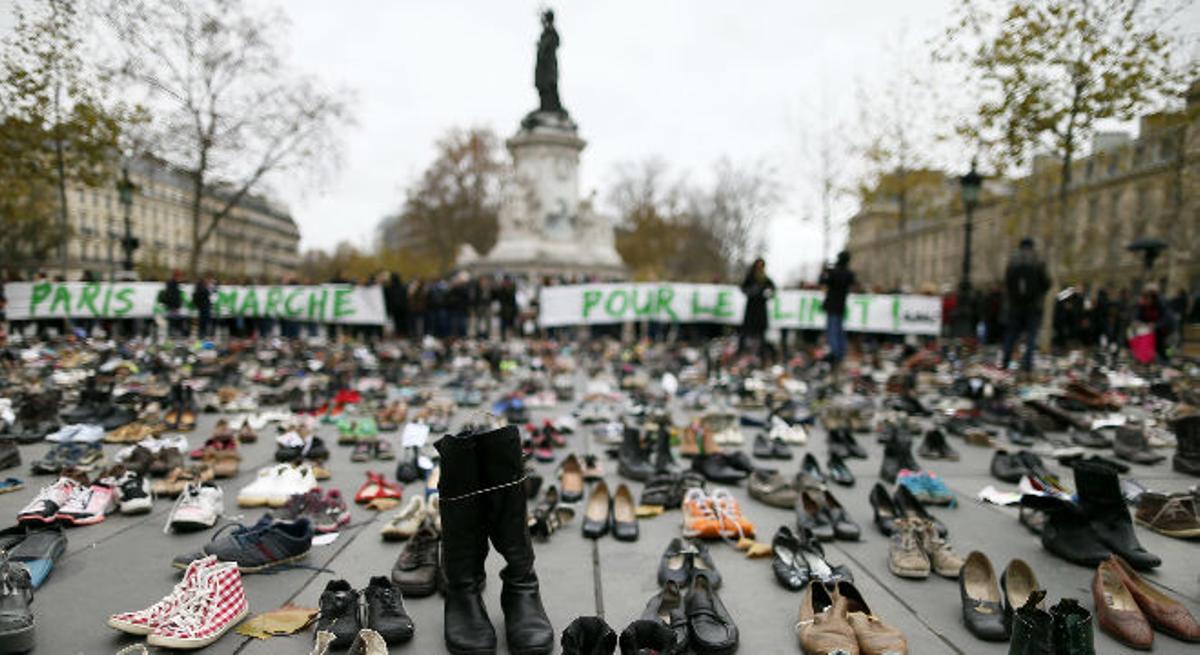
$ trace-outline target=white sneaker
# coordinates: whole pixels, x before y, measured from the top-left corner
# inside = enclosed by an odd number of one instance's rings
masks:
[[[267,504],[275,508],[284,507],[292,495],[302,495],[318,486],[318,482],[310,466],[306,464],[297,467],[285,466],[277,486],[274,490],[274,495],[268,498]]]
[[[257,473],[256,479],[239,491],[237,498],[237,502],[240,507],[260,507],[268,504],[271,499],[279,495],[278,489],[281,485],[281,476],[292,467],[285,465],[278,465],[260,469]]]
[[[426,505],[425,500],[421,495],[413,495],[404,506],[391,517],[381,530],[381,535],[384,540],[402,540],[410,538],[415,534],[424,520],[429,514],[429,509]]]
[[[222,489],[211,483],[188,483],[181,494],[170,514],[164,533],[170,530],[185,531],[206,529],[212,527],[224,510]]]

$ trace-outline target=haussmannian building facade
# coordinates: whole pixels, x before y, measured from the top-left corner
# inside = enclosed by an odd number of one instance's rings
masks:
[[[294,272],[299,260],[299,231],[288,210],[267,198],[252,195],[243,198],[221,223],[207,242],[200,261],[200,271],[227,280],[242,279],[276,281]],[[143,158],[130,164],[130,179],[136,186],[131,209],[131,233],[141,242],[134,254],[135,267],[145,275],[160,277],[175,269],[187,272],[193,237],[191,215],[191,181],[186,174],[158,160]],[[120,269],[124,254],[120,243],[124,233],[124,210],[120,203],[115,181],[96,188],[79,185],[68,187],[68,217],[71,235],[67,247],[67,279],[76,279],[86,270],[102,278]],[[203,201],[209,211],[217,211],[221,199],[212,194]],[[61,268],[58,255],[54,254],[45,269],[57,275]]]
[[[1032,236],[1050,262],[1056,285],[1119,290],[1141,282],[1165,280],[1169,296],[1182,287],[1193,293],[1200,288],[1200,83],[1192,86],[1184,112],[1143,117],[1136,139],[1125,133],[1099,133],[1087,155],[1074,162],[1065,222],[1058,199],[1059,161],[1045,156],[1035,161],[1031,175],[1017,180],[988,180],[974,215],[971,282],[977,290],[1000,283],[1008,259],[1022,236]],[[900,225],[898,204],[893,197],[865,204],[850,221],[848,243],[859,278],[869,287],[943,293],[961,281],[965,222],[957,177],[944,174],[926,178],[923,188],[910,190],[908,218]],[[1147,279],[1141,256],[1126,249],[1138,238],[1157,238],[1168,245]]]

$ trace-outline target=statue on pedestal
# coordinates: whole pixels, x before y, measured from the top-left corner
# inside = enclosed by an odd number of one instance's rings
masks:
[[[537,49],[534,81],[539,97],[539,108],[526,116],[521,123],[524,128],[531,129],[541,124],[549,124],[551,118],[556,118],[561,123],[569,123],[569,116],[562,104],[558,91],[558,75],[557,52],[560,42],[559,36],[554,26],[554,12],[548,9],[542,15],[542,23],[543,29],[537,45]]]

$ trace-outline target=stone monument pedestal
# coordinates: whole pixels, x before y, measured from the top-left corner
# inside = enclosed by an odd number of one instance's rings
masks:
[[[596,276],[608,279],[625,277],[626,269],[615,247],[613,229],[609,220],[596,214],[590,200],[580,201],[578,169],[586,141],[578,136],[577,127],[564,112],[532,112],[522,122],[522,128],[505,143],[513,161],[513,177],[506,189],[499,217],[499,235],[495,248],[481,257],[468,246],[460,256],[458,264],[472,271],[492,273],[502,272],[530,276],[570,274]]]

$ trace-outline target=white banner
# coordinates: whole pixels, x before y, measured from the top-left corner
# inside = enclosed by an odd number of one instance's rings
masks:
[[[382,288],[378,286],[364,287],[339,284],[308,286],[279,286],[265,285],[245,286],[221,285],[211,291],[212,317],[261,317],[310,322],[354,324],[384,324],[386,317]],[[9,320],[25,320],[47,318],[147,318],[168,313],[158,299],[167,284],[160,282],[41,282],[37,283],[11,283],[4,286],[7,303],[6,313]],[[193,284],[180,284],[184,315],[194,314],[190,296]]]
[[[725,285],[676,283],[630,283],[626,284],[596,284],[543,287],[540,294],[539,322],[543,327],[649,321],[678,323],[705,322],[740,324],[743,320],[745,297],[737,286]],[[941,298],[934,296],[887,294],[851,294],[847,300],[845,329],[850,331],[884,333],[938,335],[941,325]],[[768,302],[767,311],[770,328],[824,329],[823,292],[811,290],[780,290]]]

